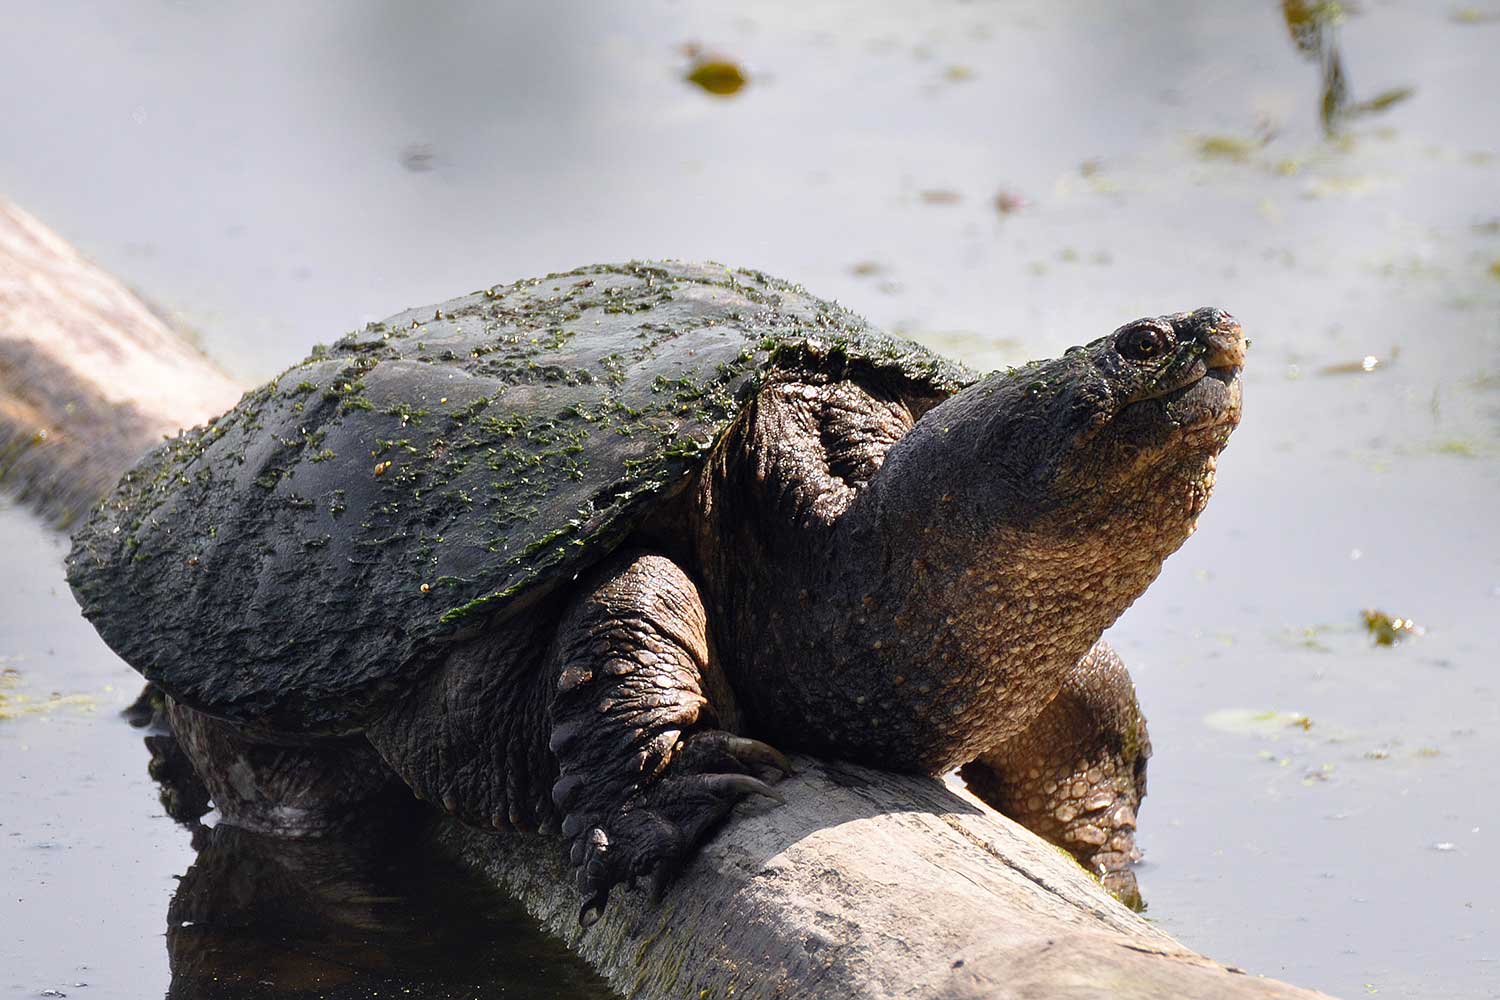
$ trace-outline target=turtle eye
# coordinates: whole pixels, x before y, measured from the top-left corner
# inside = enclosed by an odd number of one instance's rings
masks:
[[[1166,353],[1172,345],[1171,334],[1157,327],[1151,326],[1139,326],[1126,331],[1119,336],[1116,342],[1116,348],[1120,355],[1129,361],[1149,361],[1157,358]]]

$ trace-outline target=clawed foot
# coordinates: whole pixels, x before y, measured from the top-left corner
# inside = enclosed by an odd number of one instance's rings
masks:
[[[686,737],[661,775],[626,799],[604,822],[569,811],[562,833],[572,838],[571,857],[582,899],[578,921],[587,928],[601,917],[611,889],[622,882],[633,886],[640,877],[647,877],[655,899],[710,830],[742,799],[755,793],[782,802],[782,796],[757,773],[776,779],[793,772],[787,758],[767,744],[721,731],[707,731]]]
[[[1111,831],[1108,841],[1088,855],[1079,857],[1080,863],[1097,877],[1102,887],[1125,906],[1136,912],[1144,912],[1146,905],[1139,888],[1133,866],[1143,855],[1134,842],[1134,822],[1129,825],[1118,825]],[[1125,814],[1133,820],[1133,810]]]

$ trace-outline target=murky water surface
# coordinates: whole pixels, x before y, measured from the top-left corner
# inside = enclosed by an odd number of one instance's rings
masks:
[[[102,2],[16,6],[0,39],[0,88],[10,95],[0,133],[0,188],[200,333],[206,350],[251,382],[361,322],[481,286],[599,260],[676,255],[764,267],[980,366],[1052,354],[1137,316],[1215,303],[1236,313],[1253,339],[1244,423],[1221,464],[1218,492],[1197,534],[1110,635],[1132,664],[1157,746],[1142,826],[1150,917],[1215,958],[1346,996],[1500,997],[1500,906],[1497,902],[1500,586],[1500,353],[1500,6],[1372,0],[1329,22],[1329,3],[798,3],[744,7],[671,3],[225,6]],[[57,565],[61,552],[23,513],[0,511],[0,659],[0,989],[9,995],[150,996],[168,991],[168,903],[196,852],[157,804],[138,734],[115,718],[136,682],[76,617]],[[361,869],[385,899],[374,938],[418,914],[435,950],[403,962],[412,996],[599,994],[493,900],[478,907],[442,872],[394,884]],[[718,97],[682,78],[710,56],[728,57],[749,83]],[[1367,607],[1414,620],[1426,633],[1377,646],[1360,620]],[[223,952],[225,977],[281,968],[286,946]],[[239,886],[253,911],[276,879]],[[319,954],[353,966],[351,937]]]

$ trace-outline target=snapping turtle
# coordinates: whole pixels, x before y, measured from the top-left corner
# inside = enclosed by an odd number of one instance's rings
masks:
[[[562,832],[578,875],[583,922],[598,918],[612,886],[645,875],[666,878],[737,802],[789,767],[776,746],[935,775],[957,767],[978,795],[1071,852],[1121,896],[1133,895],[1134,826],[1150,747],[1128,674],[1100,637],[1190,533],[1212,487],[1216,457],[1239,418],[1243,336],[1233,318],[1214,308],[1136,321],[1061,357],[981,377],[777,279],[715,266],[653,263],[593,267],[493,289],[396,316],[317,351],[217,419],[162,444],[127,475],[75,536],[68,576],[85,614],[108,643],[166,694],[172,728],[228,823],[291,834],[316,834],[396,780],[471,825]]]

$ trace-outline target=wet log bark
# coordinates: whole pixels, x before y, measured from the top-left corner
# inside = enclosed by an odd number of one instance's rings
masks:
[[[524,904],[629,997],[1092,998],[1312,998],[1320,995],[1222,966],[1187,949],[1113,900],[1071,859],[978,801],[954,783],[799,757],[798,773],[781,784],[785,805],[744,803],[655,906],[638,891],[617,891],[601,923],[585,932],[576,924],[577,899],[556,839],[521,835],[497,836],[440,819],[432,839]],[[77,513],[159,436],[226,409],[238,394],[231,382],[124,288],[23,212],[0,200],[0,480],[60,522]]]

